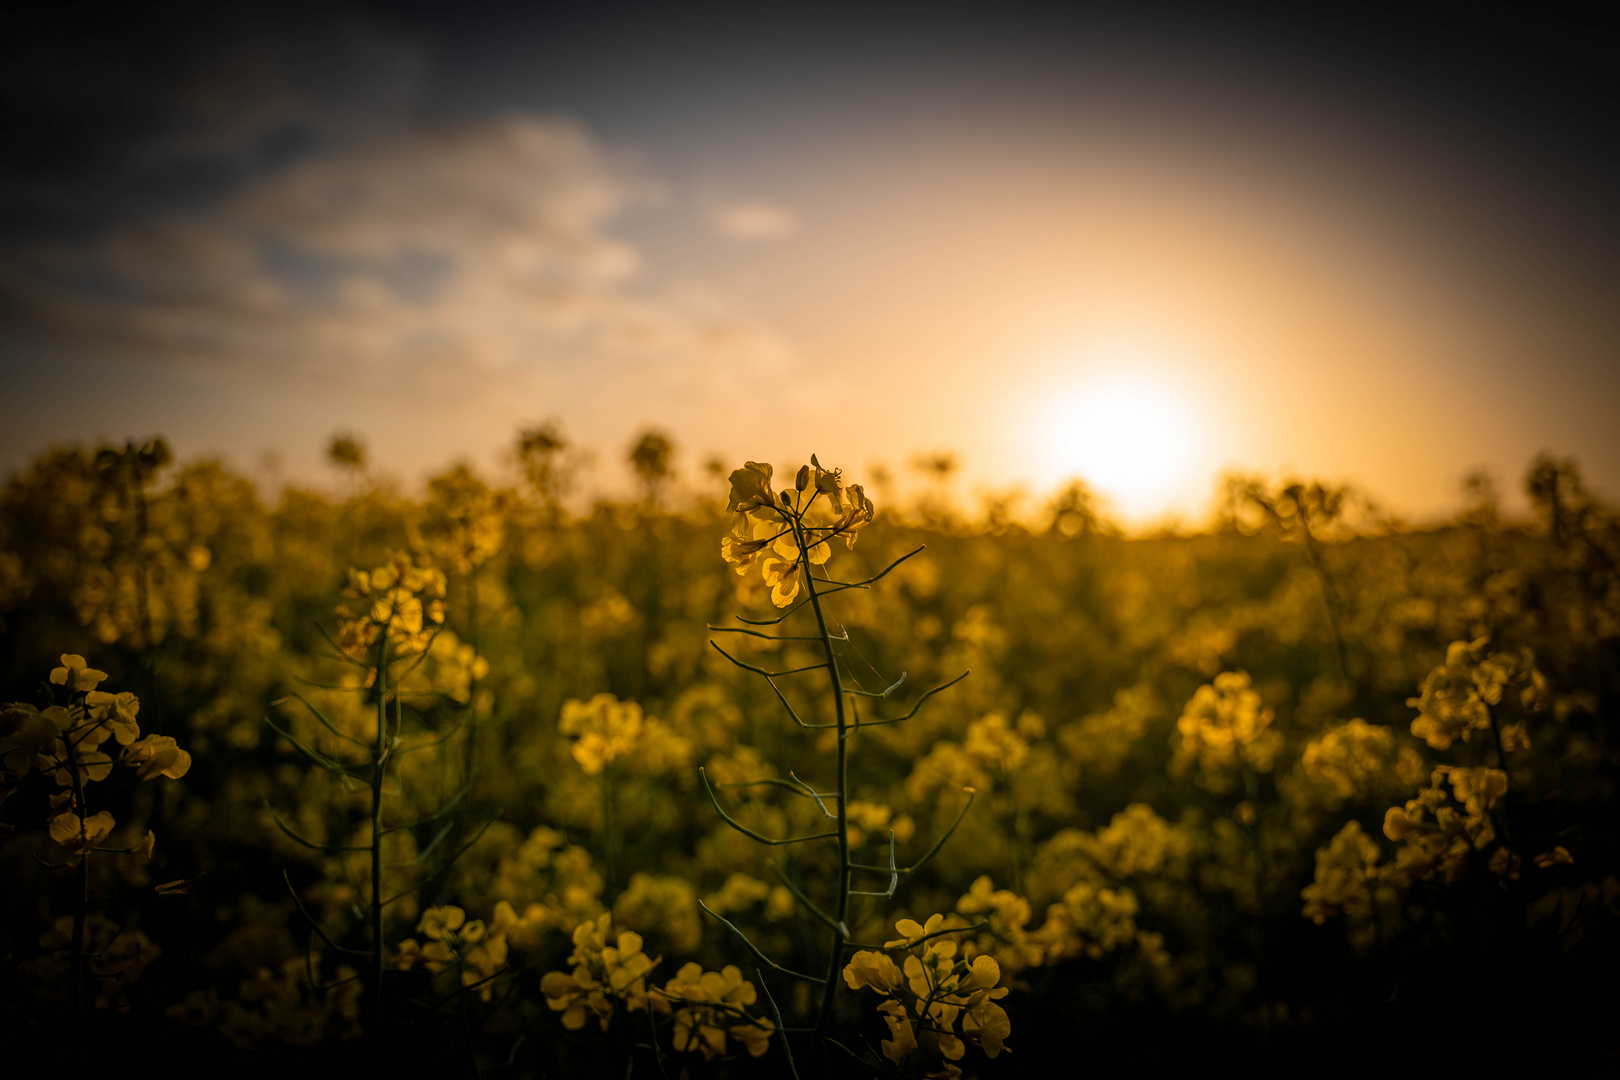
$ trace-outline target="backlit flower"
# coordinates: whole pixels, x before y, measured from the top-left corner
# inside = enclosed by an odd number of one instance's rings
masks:
[[[116,823],[110,812],[102,811],[84,820],[72,813],[63,813],[50,820],[49,829],[52,839],[65,848],[68,854],[70,864],[75,863],[86,853],[99,845],[110,834]]]
[[[183,777],[189,770],[192,758],[188,752],[180,748],[171,736],[149,735],[127,747],[121,763],[137,767],[137,778],[144,781],[160,776],[175,779]]]
[[[741,468],[733,472],[730,477],[731,488],[727,507],[728,511],[734,512],[775,505],[775,497],[771,487],[773,469],[770,464],[749,461]]]
[[[62,654],[61,659],[63,665],[52,670],[49,677],[51,683],[66,686],[70,692],[79,692],[90,691],[107,678],[106,672],[87,667],[84,657],[74,654]]]

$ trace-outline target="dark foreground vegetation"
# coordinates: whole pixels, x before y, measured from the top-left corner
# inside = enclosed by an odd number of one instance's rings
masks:
[[[1620,763],[1620,517],[1585,494],[1572,465],[1540,460],[1527,477],[1532,516],[1504,519],[1484,485],[1457,521],[1418,529],[1385,523],[1337,489],[1231,480],[1221,521],[1200,534],[1122,538],[1075,487],[1031,523],[953,518],[936,503],[897,509],[829,469],[721,472],[701,499],[668,491],[668,443],[645,439],[636,452],[645,497],[570,514],[558,499],[565,450],[543,431],[522,442],[523,482],[501,489],[457,468],[411,499],[366,481],[358,446],[333,446],[355,477],[346,499],[290,488],[269,506],[249,481],[212,462],[173,466],[163,445],[52,451],[10,480],[0,495],[0,702],[0,983],[6,1040],[65,1063],[84,1055],[272,1073],[404,1068],[412,1075],[967,1075],[1201,1068],[1376,1075],[1521,1064],[1582,1076],[1616,1071],[1620,893],[1614,790]]]

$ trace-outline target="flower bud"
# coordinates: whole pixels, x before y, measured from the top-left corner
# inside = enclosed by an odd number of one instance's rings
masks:
[[[810,466],[804,464],[797,472],[795,480],[795,487],[797,491],[802,492],[806,490],[809,484],[810,472]]]

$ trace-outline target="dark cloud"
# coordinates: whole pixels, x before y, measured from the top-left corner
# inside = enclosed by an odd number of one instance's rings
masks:
[[[0,51],[0,95],[5,117],[0,139],[0,244],[88,237],[131,217],[204,205],[244,183],[354,135],[402,125],[415,107],[425,65],[423,45],[375,16],[355,10],[235,5],[68,5],[14,15]]]

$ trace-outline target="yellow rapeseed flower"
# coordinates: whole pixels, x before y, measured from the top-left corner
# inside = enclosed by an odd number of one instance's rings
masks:
[[[586,775],[596,775],[616,760],[629,754],[642,735],[646,719],[639,704],[630,701],[620,702],[613,694],[604,693],[593,696],[587,703],[572,698],[563,704],[558,725],[559,733],[575,737],[572,754]]]
[[[128,746],[140,736],[140,729],[136,718],[140,707],[136,695],[127,691],[114,694],[98,691],[91,691],[86,695],[85,704],[92,720],[106,727],[121,746]]]
[[[901,970],[886,953],[869,950],[863,950],[855,953],[843,971],[843,977],[852,990],[857,990],[864,986],[870,987],[884,995],[890,995],[903,985]]]
[[[607,1030],[618,1003],[622,1003],[627,1011],[642,1011],[651,1006],[667,1012],[667,1001],[657,996],[649,997],[644,978],[659,961],[642,953],[643,939],[631,931],[620,932],[612,945],[608,944],[612,915],[604,913],[595,920],[582,921],[572,935],[575,947],[569,961],[571,972],[551,971],[542,976],[541,988],[550,1009],[562,1013],[562,1025],[571,1031],[581,1029],[589,1016],[595,1016],[602,1030]],[[498,911],[497,922],[503,921]]]
[[[904,1006],[897,1001],[889,1000],[878,1004],[878,1010],[883,1016],[890,1030],[891,1037],[881,1042],[882,1051],[888,1059],[897,1065],[918,1049],[912,1021]]]
[[[105,672],[87,667],[85,658],[76,654],[62,654],[60,659],[63,665],[52,670],[49,677],[51,683],[66,686],[70,692],[84,692],[93,690],[97,685],[108,677]]]
[[[178,780],[188,772],[191,764],[191,757],[188,752],[180,748],[172,737],[159,735],[149,735],[128,746],[120,763],[136,767],[138,780],[146,780],[161,776]]]
[[[770,464],[747,461],[742,468],[734,471],[730,477],[731,488],[727,507],[728,511],[735,512],[775,505],[775,496],[771,487],[773,469]]]
[[[0,790],[4,790],[7,776],[18,778],[43,765],[45,756],[55,741],[59,729],[51,717],[25,704],[12,704],[0,711]]]
[[[106,811],[102,811],[84,820],[74,813],[62,813],[51,819],[49,826],[51,838],[66,849],[69,864],[76,864],[85,854],[99,845],[110,834],[116,823],[112,815]]]
[[[774,1026],[770,1021],[749,1017],[744,1008],[758,1000],[754,984],[742,978],[741,970],[730,964],[718,972],[705,972],[698,963],[687,963],[664,986],[662,993],[666,1007],[675,1007],[674,1046],[678,1052],[699,1051],[709,1061],[725,1053],[727,1035],[742,1043],[750,1056],[759,1057],[767,1051]]]

